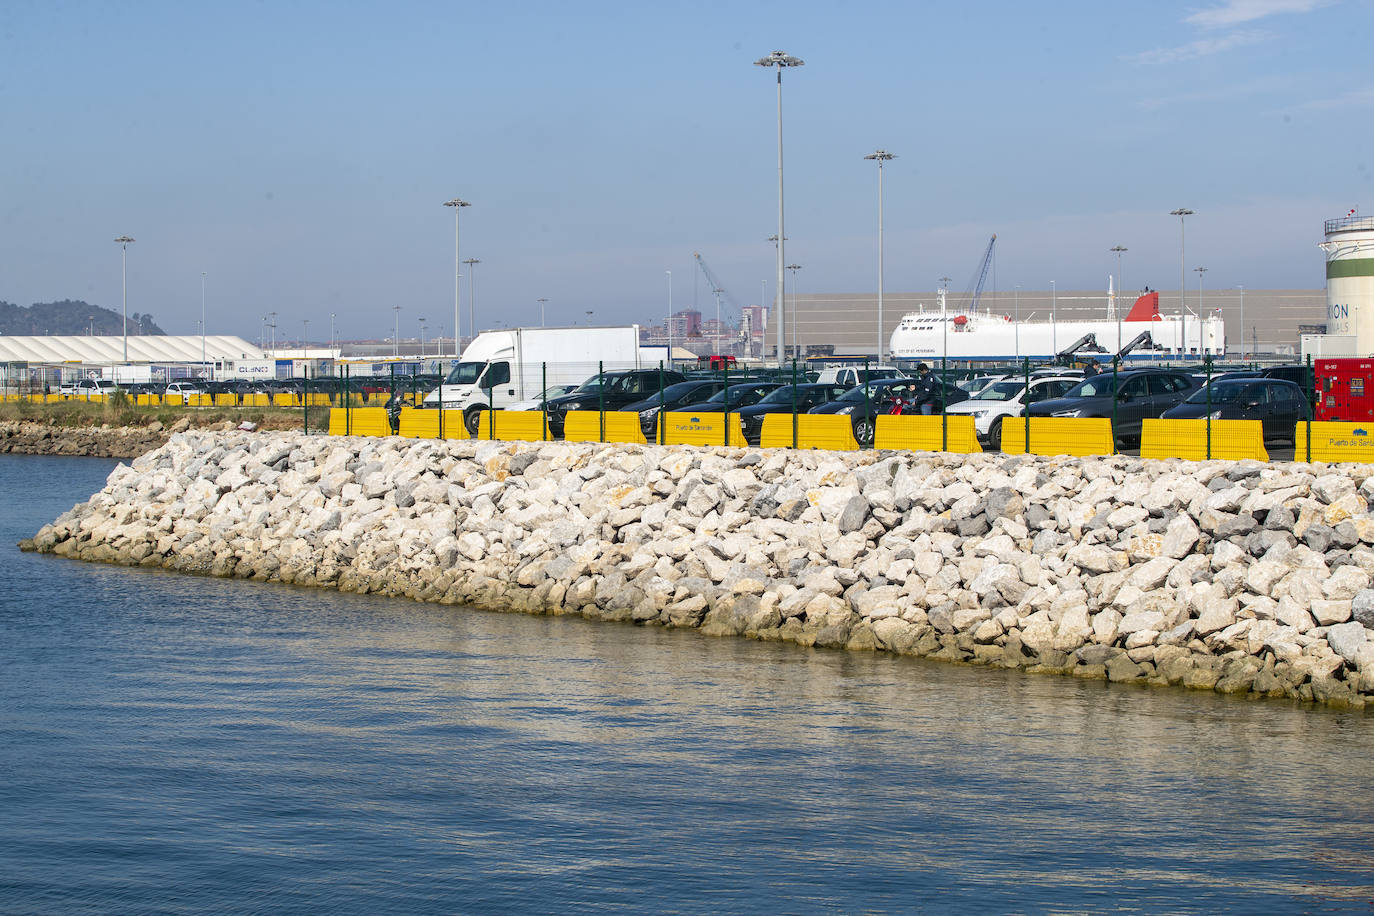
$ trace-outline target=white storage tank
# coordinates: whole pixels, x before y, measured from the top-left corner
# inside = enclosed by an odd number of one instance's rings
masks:
[[[1363,355],[1374,355],[1374,218],[1353,215],[1325,221],[1325,240],[1321,247],[1326,251],[1327,303],[1328,336],[1353,338],[1355,353]]]

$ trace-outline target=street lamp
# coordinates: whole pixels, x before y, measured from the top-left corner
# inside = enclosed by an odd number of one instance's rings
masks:
[[[206,272],[202,271],[202,317],[201,321],[202,351],[202,374],[204,374],[206,366]]]
[[[276,327],[275,318],[276,312],[274,311],[269,313],[270,322],[267,323],[271,330],[271,336],[270,340],[271,344],[271,351],[273,355],[273,359],[275,359],[275,331]]]
[[[1018,364],[1020,360],[1019,343],[1019,291],[1021,287],[1018,283],[1014,288],[1014,316],[1013,320],[1014,332],[1014,342],[1015,356]]]
[[[536,300],[539,304],[540,308],[540,326],[541,328],[545,326],[545,303],[550,300],[546,297],[541,297]]]
[[[393,308],[395,323],[393,341],[393,350],[395,358],[399,359],[399,312],[402,308],[398,305],[391,307]]]
[[[309,319],[303,319],[302,357],[305,358],[308,347],[308,329]]]
[[[947,303],[948,283],[953,279],[946,276],[939,279],[942,285],[940,291],[942,335],[942,379],[947,361],[947,344],[948,334]]]
[[[1122,276],[1122,255],[1129,249],[1124,246],[1118,245],[1108,250],[1117,254],[1118,267],[1116,280],[1117,290],[1116,296],[1120,296],[1124,291]],[[1117,352],[1123,348],[1122,334],[1122,322],[1119,305],[1113,301],[1113,310],[1116,314],[1118,330]]]
[[[1203,306],[1202,302],[1203,290],[1203,276],[1208,268],[1200,266],[1194,269],[1199,278],[1199,304],[1197,312],[1197,316],[1199,319],[1199,356],[1203,355],[1205,348],[1205,342],[1202,338],[1202,326],[1201,322],[1203,315]]]
[[[473,258],[469,258],[462,262],[468,266],[469,291],[470,332],[475,339],[476,334],[475,317],[475,295],[474,291],[475,281],[475,273],[474,266],[481,262],[477,259]],[[455,356],[457,356],[457,332],[455,329]]]
[[[1052,348],[1054,356],[1058,356],[1057,339],[1057,292],[1056,281],[1051,280],[1052,290]]]
[[[459,334],[459,318],[460,314],[459,307],[460,274],[459,233],[459,218],[462,208],[470,206],[470,203],[455,197],[454,199],[444,202],[443,206],[452,207],[455,215],[455,345],[455,358],[457,354]]]
[[[878,329],[878,362],[881,366],[883,359],[883,297],[884,283],[883,254],[884,250],[883,239],[883,162],[894,159],[895,155],[880,149],[866,156],[864,160],[876,160],[878,164]]]
[[[672,305],[672,270],[666,270],[667,280],[667,318],[665,327],[665,331],[667,344],[667,353],[668,365],[672,366],[672,316],[673,312]]]
[[[801,269],[801,265],[793,263],[785,268],[793,272],[792,312],[791,316],[792,332],[792,352],[794,360],[799,358],[800,352],[797,345],[797,289],[796,272]]]
[[[1241,359],[1243,362],[1246,357],[1244,331],[1244,285],[1238,286],[1240,293],[1240,326]]]
[[[336,313],[330,313],[330,344],[331,356],[334,355],[336,335],[335,328],[335,323]]]
[[[426,319],[422,317],[419,317],[418,322],[420,329],[420,357],[424,359],[425,348],[426,330],[425,332]]]
[[[122,251],[121,259],[122,271],[123,303],[123,362],[128,363],[127,340],[127,244],[134,243],[135,239],[126,235],[123,235],[113,240],[121,245]]]
[[[1179,310],[1180,322],[1180,339],[1179,350],[1182,351],[1182,327],[1185,304],[1184,300],[1186,285],[1186,270],[1184,256],[1185,228],[1184,223],[1186,216],[1193,215],[1195,211],[1185,208],[1178,208],[1169,212],[1173,215],[1180,217],[1180,306]]]
[[[778,240],[776,274],[778,286],[777,297],[777,311],[779,318],[776,340],[778,366],[782,366],[785,343],[785,301],[783,297],[785,255],[784,250],[784,201],[783,160],[782,97],[782,72],[784,68],[802,66],[804,61],[780,51],[774,51],[768,56],[755,61],[755,65],[776,68],[777,78],[778,190]]]

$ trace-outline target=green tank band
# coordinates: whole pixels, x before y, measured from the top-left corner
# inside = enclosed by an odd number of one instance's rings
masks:
[[[1361,277],[1374,277],[1374,258],[1359,258],[1327,261],[1326,270],[1327,279]]]

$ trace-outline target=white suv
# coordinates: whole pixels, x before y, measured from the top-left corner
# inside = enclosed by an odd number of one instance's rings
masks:
[[[73,397],[86,398],[97,395],[108,395],[114,392],[118,386],[114,381],[106,379],[82,378],[75,381],[62,384],[60,388],[60,394]]]
[[[197,395],[205,393],[204,389],[195,381],[182,380],[180,381],[174,381],[168,384],[165,390],[165,395],[178,395],[182,396],[193,395]]]
[[[1012,376],[992,383],[968,399],[948,406],[947,414],[972,415],[978,435],[986,440],[991,448],[1000,450],[1003,421],[1008,417],[1022,417],[1025,403],[1026,382],[1024,378]],[[1042,401],[1058,397],[1083,380],[1081,376],[1057,375],[1053,376],[1031,376],[1029,402]]]

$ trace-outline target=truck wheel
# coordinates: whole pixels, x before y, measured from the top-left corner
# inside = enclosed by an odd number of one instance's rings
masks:
[[[1002,430],[1003,418],[1000,417],[993,420],[990,426],[988,435],[989,447],[993,450],[1000,451],[1002,444]]]
[[[474,408],[469,408],[464,415],[464,425],[470,437],[474,438],[478,435],[480,428],[480,416],[485,407],[478,407]]]

